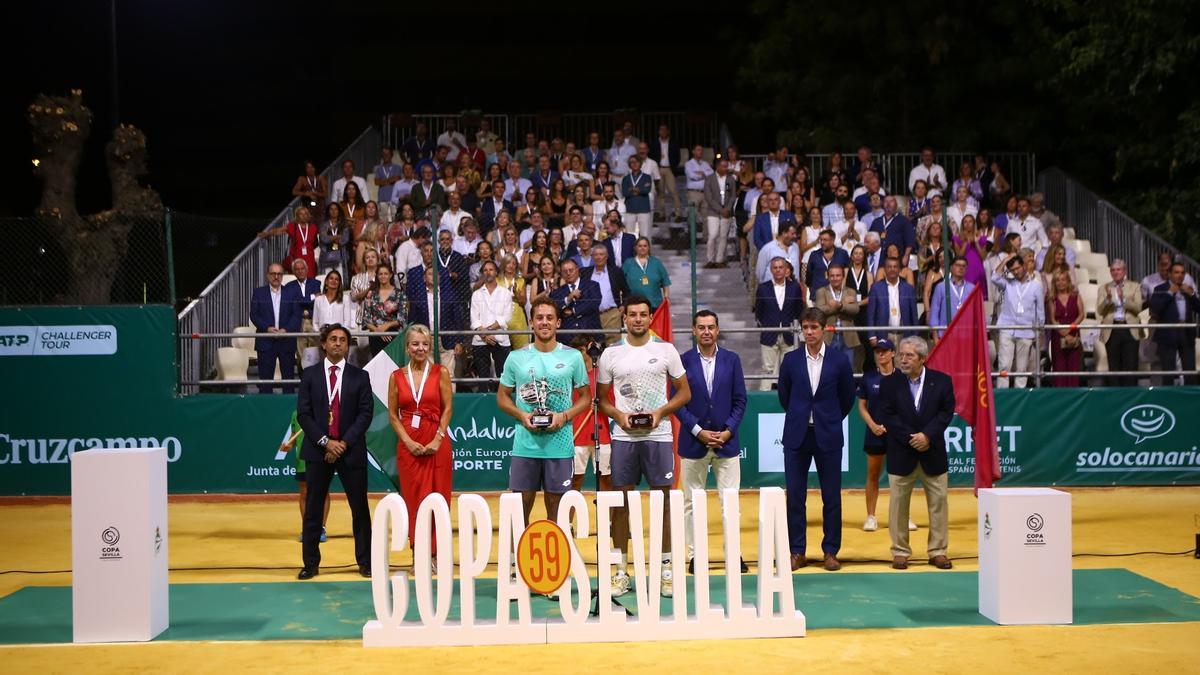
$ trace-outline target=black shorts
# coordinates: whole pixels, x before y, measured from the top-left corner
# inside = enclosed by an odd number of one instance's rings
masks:
[[[886,456],[886,445],[870,445],[864,444],[863,449],[867,455],[876,456]]]

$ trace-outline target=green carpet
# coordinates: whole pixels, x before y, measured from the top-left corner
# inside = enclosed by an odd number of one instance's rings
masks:
[[[171,626],[158,640],[219,640],[360,639],[363,624],[375,615],[368,581],[362,581],[233,584],[175,584],[170,587]],[[990,621],[977,612],[977,574],[973,572],[929,573],[866,573],[804,574],[795,576],[796,606],[806,614],[809,629],[838,628],[886,628],[991,625]],[[1074,575],[1075,624],[1094,624],[1200,621],[1200,600],[1125,569],[1075,570]],[[0,600],[0,644],[55,643],[71,642],[71,589],[67,587],[26,587]],[[495,617],[495,580],[477,581],[477,616],[482,619]],[[533,598],[534,616],[558,616],[558,603],[537,596]],[[712,603],[724,600],[724,576],[711,576]],[[755,577],[744,576],[744,602],[751,603],[755,595]],[[415,597],[410,599],[409,620],[418,620]],[[458,617],[458,596],[456,592],[450,618]],[[627,606],[637,609],[632,593],[623,598]],[[669,601],[663,601],[663,615],[671,614]]]

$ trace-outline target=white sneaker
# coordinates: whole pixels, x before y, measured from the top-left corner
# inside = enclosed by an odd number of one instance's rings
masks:
[[[916,531],[919,529],[917,525],[917,524],[910,519],[908,523],[908,530],[911,531]]]
[[[668,567],[669,563],[665,563],[662,572],[660,590],[662,597],[673,597],[673,575],[672,570]]]
[[[862,527],[863,530],[870,532],[878,530],[878,524],[876,516],[872,515],[868,515]]]
[[[630,578],[627,573],[617,573],[612,576],[611,581],[611,594],[614,598],[625,594],[629,592],[631,583]]]

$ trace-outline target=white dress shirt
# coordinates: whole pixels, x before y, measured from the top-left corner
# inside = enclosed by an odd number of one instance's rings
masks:
[[[927,197],[942,194],[944,188],[948,185],[946,175],[943,167],[935,163],[928,167],[922,163],[914,167],[910,172],[908,183],[908,190],[911,193],[917,180],[924,180],[928,187]]]
[[[339,202],[343,201],[343,195],[347,181],[343,177],[336,180],[333,185],[332,190],[331,201],[335,202]],[[364,201],[368,199],[367,183],[364,178],[357,176],[353,176],[352,180],[358,187],[360,195]]]
[[[513,314],[512,292],[497,283],[494,291],[489,291],[488,286],[484,284],[472,294],[470,308],[471,330],[481,330],[495,323],[499,324],[501,330],[506,330]],[[498,344],[505,346],[510,346],[510,337],[505,334],[494,335]],[[482,335],[475,335],[472,339],[472,345],[484,345],[485,341]]]
[[[335,364],[331,362],[329,358],[325,358],[323,362],[325,374],[325,384],[328,396],[328,402],[332,402],[335,397],[340,398],[340,392],[344,379],[346,364],[344,359]],[[336,380],[332,391],[329,390],[330,373],[333,367],[337,367]],[[332,432],[336,430],[329,430]]]
[[[901,319],[899,293],[899,279],[894,285],[886,280],[889,306],[889,314],[888,325],[893,327],[901,325],[900,323]]]
[[[782,283],[776,283],[772,280],[774,294],[778,308],[782,311],[785,299],[786,281]]]
[[[806,358],[806,362],[812,394],[815,397],[818,388],[823,366],[826,350],[823,341],[816,356],[813,356],[808,349],[807,344],[802,347]],[[814,424],[814,419],[813,414],[810,409],[809,425]]]
[[[273,327],[280,328],[280,313],[281,301],[282,285],[278,289],[268,286],[268,289],[270,293],[274,319]]]
[[[466,148],[466,139],[464,135],[458,131],[451,132],[444,132],[437,137],[437,145],[450,148],[446,158],[448,162],[454,162],[460,153],[462,148]]]

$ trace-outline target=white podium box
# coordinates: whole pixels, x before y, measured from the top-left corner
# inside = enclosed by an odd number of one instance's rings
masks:
[[[91,449],[74,454],[71,463],[72,498],[73,640],[79,642],[149,641],[168,627],[167,461],[165,448]]]
[[[1071,495],[1065,492],[1046,488],[1011,488],[1007,489],[980,489],[978,493],[979,589],[979,612],[998,624],[1068,624],[1073,622]]]

